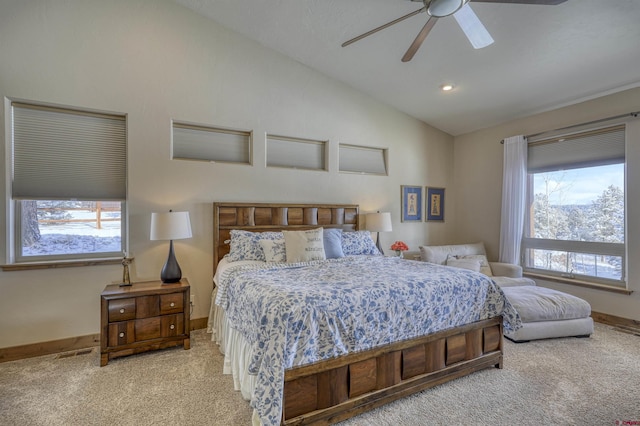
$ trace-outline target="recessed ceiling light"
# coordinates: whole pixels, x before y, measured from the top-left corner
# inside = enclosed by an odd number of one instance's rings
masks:
[[[454,86],[453,84],[445,84],[441,86],[441,90],[444,91],[449,91],[453,90]]]

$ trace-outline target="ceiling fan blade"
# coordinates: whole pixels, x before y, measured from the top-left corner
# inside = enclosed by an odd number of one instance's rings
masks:
[[[491,36],[471,8],[468,3],[467,3],[453,15],[461,28],[475,49],[483,48],[494,43],[494,41]]]
[[[469,0],[474,2],[497,3],[503,3],[524,4],[550,5],[557,5],[565,2],[568,0]]]
[[[422,7],[422,8],[392,21],[371,30],[367,32],[345,42],[340,46],[345,47],[362,39],[377,32],[387,28],[402,21],[418,14],[422,12],[426,11],[426,7]]]
[[[435,24],[438,18],[431,16],[427,21],[424,26],[415,39],[405,54],[402,58],[402,62],[407,62],[411,60],[424,41],[431,30]]]

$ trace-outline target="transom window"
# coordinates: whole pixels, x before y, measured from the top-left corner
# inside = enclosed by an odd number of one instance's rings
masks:
[[[266,142],[266,163],[267,167],[275,167],[323,171],[327,171],[327,159],[328,141],[324,141],[282,136],[268,134]]]
[[[172,125],[173,129],[173,141],[172,158],[177,159],[228,163],[251,164],[252,133],[248,131],[226,129],[196,124],[180,123],[174,121]]]
[[[343,144],[339,144],[339,171],[345,173],[353,173],[388,176],[388,149],[372,147]]]

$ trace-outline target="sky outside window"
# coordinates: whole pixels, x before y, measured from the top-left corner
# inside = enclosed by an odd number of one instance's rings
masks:
[[[624,164],[615,164],[610,165],[541,173],[534,174],[534,194],[546,193],[545,185],[546,187],[545,177],[549,178],[548,185],[553,190],[549,192],[549,203],[552,205],[589,205],[599,197],[608,187],[612,185],[617,187],[624,191]]]

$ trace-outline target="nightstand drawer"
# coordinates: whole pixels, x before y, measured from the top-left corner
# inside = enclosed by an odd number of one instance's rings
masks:
[[[108,318],[109,322],[114,322],[130,320],[135,318],[136,314],[136,298],[128,298],[126,299],[122,299],[110,300],[108,304]]]
[[[135,321],[135,341],[141,341],[159,338],[161,337],[161,317],[154,317],[153,318],[139,319]]]
[[[136,298],[136,318],[146,318],[158,316],[160,313],[160,303],[159,305],[160,297],[157,295],[152,295],[150,296],[142,296]]]
[[[161,331],[162,337],[170,337],[180,335],[184,333],[184,314],[178,314],[176,315],[166,315],[161,317]]]
[[[184,314],[177,314],[175,315],[168,315],[157,317],[118,322],[109,324],[109,336],[108,338],[109,346],[119,346],[164,337],[171,337],[184,334]]]
[[[127,321],[125,322],[121,322],[109,324],[108,331],[108,344],[113,347],[118,346],[130,344],[135,342],[135,325],[133,321]]]
[[[160,315],[179,313],[183,312],[184,308],[183,299],[184,301],[184,292],[169,294],[160,296]]]

